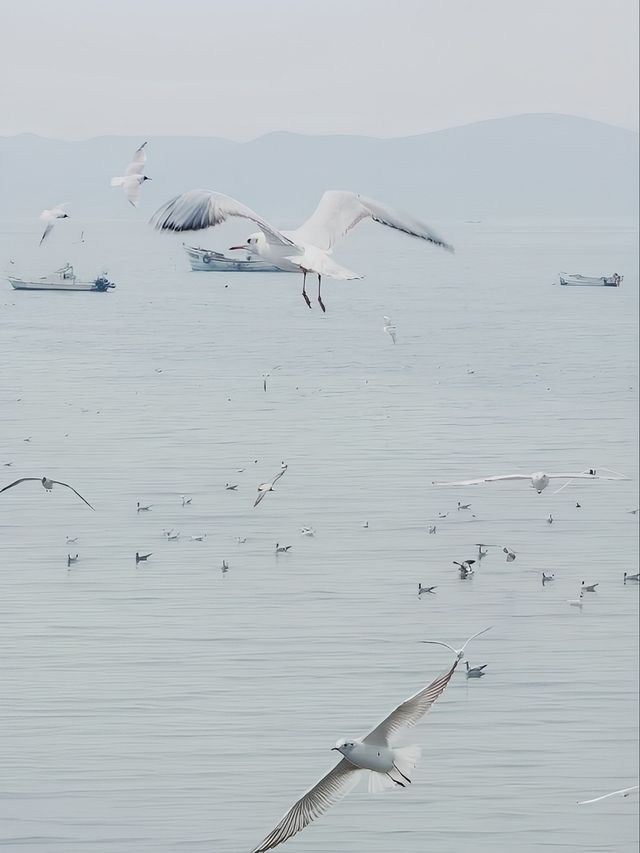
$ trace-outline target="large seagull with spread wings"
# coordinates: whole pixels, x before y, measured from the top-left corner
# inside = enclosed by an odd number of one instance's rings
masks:
[[[364,737],[357,739],[342,739],[332,748],[343,756],[336,766],[303,795],[288,811],[274,829],[253,849],[251,853],[265,853],[286,841],[303,829],[312,821],[323,814],[354,787],[362,777],[367,776],[370,791],[374,792],[389,787],[404,787],[411,782],[409,775],[419,759],[421,751],[420,746],[392,747],[389,742],[403,729],[415,725],[430,709],[449,683],[470,641],[490,629],[486,628],[469,638],[459,650],[443,643],[455,653],[455,661],[447,672],[397,706],[389,715]]]
[[[396,211],[375,200],[350,191],[331,190],[324,193],[314,213],[299,228],[289,231],[280,231],[250,208],[233,198],[218,192],[204,189],[196,189],[178,195],[160,208],[152,217],[151,223],[157,230],[180,231],[200,230],[219,225],[232,217],[248,219],[258,225],[260,231],[249,236],[246,243],[230,248],[246,250],[284,270],[303,272],[303,297],[310,308],[311,303],[306,291],[306,276],[310,271],[318,276],[318,303],[324,312],[325,308],[321,295],[321,276],[342,280],[362,278],[360,274],[353,272],[334,261],[331,254],[336,244],[360,222],[368,219],[450,251],[452,247],[428,225],[409,214]]]

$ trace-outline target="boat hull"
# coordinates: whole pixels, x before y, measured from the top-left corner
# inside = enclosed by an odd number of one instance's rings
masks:
[[[111,284],[108,287],[101,287],[94,282],[72,281],[65,282],[64,280],[52,281],[26,281],[9,277],[9,281],[12,287],[16,290],[43,291],[76,291],[105,292],[109,289],[116,286]]]
[[[230,258],[220,253],[200,248],[183,245],[193,271],[241,272],[276,272],[291,271],[282,269],[257,257],[250,257],[246,259]]]

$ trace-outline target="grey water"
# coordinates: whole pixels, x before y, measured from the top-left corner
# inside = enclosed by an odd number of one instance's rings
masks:
[[[5,280],[0,291],[0,475],[4,484],[23,476],[49,476],[71,484],[96,507],[94,513],[66,489],[26,483],[0,496],[0,848],[21,853],[172,853],[252,850],[296,799],[333,765],[337,738],[361,735],[450,664],[449,651],[419,641],[438,638],[455,645],[487,625],[494,627],[467,649],[471,665],[488,664],[485,678],[467,682],[461,668],[428,717],[402,739],[424,748],[410,788],[373,795],[358,789],[293,839],[283,850],[370,853],[582,851],[628,853],[638,847],[638,799],[617,799],[580,807],[576,802],[636,783],[638,770],[638,584],[623,585],[623,571],[638,572],[638,497],[637,230],[633,223],[437,223],[458,250],[452,256],[364,225],[336,252],[336,260],[367,275],[362,281],[324,283],[325,314],[304,304],[297,275],[191,273],[177,237],[157,234],[127,210],[120,221],[87,223],[83,245],[73,221],[58,224],[40,251],[38,223],[0,224],[0,257],[6,271],[42,275],[69,259],[86,278],[106,265],[118,289],[106,294],[13,292]],[[624,472],[630,481],[554,483],[539,496],[522,481],[443,489],[431,482],[509,473],[580,471],[590,467]],[[625,275],[621,289],[554,287],[558,271]],[[492,546],[473,577],[461,582],[451,561],[474,557],[479,541]],[[283,460],[288,472],[255,510],[256,486],[277,473]],[[223,233],[192,236],[187,242],[224,249],[233,242]],[[568,606],[583,581],[600,584],[581,610]],[[385,313],[397,326],[397,345],[381,330]],[[417,582],[437,586],[436,595],[417,597]],[[163,528],[179,529],[181,539],[166,542]],[[154,554],[136,568],[135,551]],[[300,536],[302,525],[313,525],[316,537]],[[261,376],[277,366],[264,393]],[[518,554],[506,564],[502,545]],[[542,570],[557,578],[542,587]],[[276,557],[275,543],[293,545]],[[136,514],[136,501],[154,506]],[[68,552],[80,557],[68,570]]]

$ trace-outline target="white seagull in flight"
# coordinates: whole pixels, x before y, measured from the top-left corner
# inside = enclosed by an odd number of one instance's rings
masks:
[[[518,480],[529,481],[531,486],[540,494],[549,484],[551,479],[581,479],[596,480],[600,479],[609,480],[628,480],[622,475],[614,477],[596,474],[594,470],[590,472],[568,473],[553,473],[535,472],[531,474],[519,474],[497,475],[482,478],[450,482],[442,482],[434,481],[432,485],[441,486],[463,486],[502,481],[514,481]]]
[[[69,218],[69,215],[64,208],[68,206],[68,203],[63,203],[53,208],[43,210],[39,218],[46,223],[45,229],[41,238],[39,246],[41,245],[53,228],[56,221],[60,219]]]
[[[393,747],[388,742],[403,729],[414,725],[427,713],[449,683],[462,657],[459,653],[450,669],[444,674],[397,706],[389,715],[364,737],[356,739],[341,739],[333,749],[344,756],[335,767],[303,795],[289,810],[264,840],[253,849],[252,853],[263,853],[278,846],[306,827],[311,821],[325,813],[328,809],[349,792],[364,775],[368,776],[370,793],[389,787],[406,787],[411,781],[408,775],[415,766],[420,756],[421,750],[419,746]]]
[[[266,494],[273,491],[273,487],[278,480],[283,476],[287,469],[288,465],[283,465],[279,473],[273,478],[271,482],[263,483],[258,486],[258,495],[253,506],[256,507],[263,499]]]
[[[258,225],[260,231],[250,235],[245,244],[232,247],[253,253],[284,270],[303,272],[303,297],[310,308],[311,303],[306,291],[306,276],[310,271],[318,276],[318,303],[324,312],[325,308],[321,296],[321,276],[342,280],[362,278],[360,274],[350,271],[330,258],[336,243],[364,219],[369,219],[451,251],[452,247],[428,226],[411,215],[395,211],[374,200],[350,191],[333,190],[325,191],[314,213],[298,229],[282,231],[273,226],[248,207],[232,198],[215,191],[196,189],[184,193],[170,200],[153,215],[150,223],[158,230],[181,231],[200,230],[221,224],[231,217],[246,218]]]
[[[53,480],[46,477],[39,478],[35,477],[28,477],[24,478],[21,478],[0,489],[0,493],[5,491],[21,483],[29,481],[36,481],[41,483],[45,490],[51,492],[54,484],[60,485],[69,489],[74,493],[94,511],[94,508],[85,498],[70,485],[62,482]]]
[[[111,187],[123,187],[126,196],[131,205],[136,207],[139,199],[141,185],[146,181],[151,179],[143,173],[146,162],[146,153],[145,148],[148,142],[144,142],[135,152],[131,163],[128,165],[124,176],[119,176],[111,178]]]
[[[383,317],[384,322],[383,331],[388,334],[394,344],[396,343],[396,327],[388,316]]]

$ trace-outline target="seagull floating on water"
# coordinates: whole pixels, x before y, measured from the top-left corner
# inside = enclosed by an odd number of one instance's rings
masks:
[[[79,541],[79,537],[73,537],[67,536],[66,539],[66,544],[75,544]]]
[[[547,522],[550,526],[552,524],[554,520],[552,515],[550,512],[547,518]]]
[[[502,549],[506,556],[506,562],[511,562],[515,560],[516,558],[516,554],[513,550],[506,546]]]
[[[94,508],[85,498],[70,485],[62,482],[53,480],[46,477],[39,478],[35,477],[27,477],[25,478],[21,478],[0,489],[0,493],[5,491],[21,483],[31,481],[40,482],[46,491],[51,492],[54,485],[60,485],[69,489],[73,492],[88,506],[94,511]]]
[[[289,552],[288,551],[293,547],[290,545],[284,546],[280,546],[278,542],[277,544],[276,542],[275,551],[276,554]]]
[[[555,576],[553,573],[548,575],[543,571],[542,574],[542,582],[543,586],[547,583],[553,581]]]
[[[252,853],[263,853],[278,846],[306,827],[310,822],[324,814],[328,809],[349,792],[364,775],[368,775],[369,791],[378,791],[388,787],[406,787],[411,781],[408,775],[415,766],[422,752],[418,746],[392,747],[389,742],[403,729],[416,724],[430,709],[449,683],[457,667],[469,639],[456,655],[456,659],[450,669],[427,686],[404,701],[364,737],[356,739],[340,739],[333,749],[343,756],[339,763],[302,796],[289,810],[273,830],[253,849]]]
[[[70,556],[72,555],[68,554],[67,561],[68,568],[72,564],[78,561],[79,557],[79,553],[76,553],[75,556]]]
[[[137,551],[135,557],[136,564],[137,564],[141,562],[146,562],[152,554],[153,553],[141,554]]]
[[[591,584],[592,585],[587,585],[583,579],[581,586],[582,591],[587,592],[596,592],[596,589],[598,585],[599,587],[599,583]]]
[[[570,606],[575,607],[582,609],[583,607],[583,597],[584,593],[582,589],[581,590],[578,598],[576,599],[567,600],[567,602]]]
[[[437,526],[435,525],[429,525],[428,529],[428,533],[431,535],[436,534],[437,530]]]
[[[471,506],[471,504],[462,504],[459,500],[457,503],[457,509],[458,511],[463,510],[469,510]]]
[[[146,150],[147,142],[144,142],[135,152],[132,160],[127,167],[124,176],[113,177],[111,180],[111,187],[123,187],[126,197],[132,206],[137,207],[141,186],[144,182],[151,179],[143,173],[146,162]]]
[[[334,246],[362,220],[369,219],[451,251],[451,247],[428,226],[408,214],[396,212],[376,201],[353,192],[331,190],[324,193],[315,211],[303,225],[292,231],[280,231],[239,201],[215,191],[196,189],[177,196],[161,207],[152,217],[151,223],[157,230],[182,231],[199,230],[219,225],[232,216],[247,219],[258,225],[260,231],[250,235],[245,243],[231,248],[250,252],[284,270],[303,272],[303,297],[310,308],[311,303],[306,291],[306,276],[310,271],[318,276],[318,303],[324,312],[325,308],[321,295],[321,276],[344,280],[362,278],[362,276],[336,263],[331,256]]]
[[[418,588],[418,596],[419,596],[425,593],[431,594],[435,594],[435,590],[438,588],[435,586],[423,587],[421,583],[419,583]]]
[[[629,574],[625,571],[623,579],[625,585],[627,581],[632,581],[639,582],[640,580],[640,573],[633,574]]]
[[[300,531],[301,535],[309,537],[311,537],[315,536],[315,531],[312,527],[308,526],[303,526]]]
[[[479,678],[485,675],[484,669],[486,668],[487,664],[482,665],[474,667],[470,667],[469,663],[470,662],[466,661],[466,678]]]
[[[139,501],[137,504],[137,512],[143,512],[150,511],[152,506],[153,505],[141,505]]]
[[[547,474],[543,472],[536,472],[532,474],[519,474],[497,475],[483,478],[460,481],[444,482],[434,481],[432,485],[441,486],[464,486],[501,481],[509,481],[528,480],[533,488],[540,494],[546,489],[552,479],[563,479],[567,480],[580,479],[596,480],[598,479],[619,481],[629,479],[622,475],[617,476],[597,475],[592,468],[592,472],[564,473],[555,473]]]
[[[64,208],[68,206],[68,203],[63,203],[53,208],[43,210],[39,218],[46,223],[45,229],[41,238],[39,246],[41,245],[49,234],[58,220],[70,217]]]
[[[255,507],[260,503],[268,492],[274,491],[273,487],[278,480],[283,476],[287,469],[287,465],[284,463],[277,475],[273,478],[271,482],[263,483],[258,486],[258,491],[259,493],[253,505]]]
[[[229,566],[227,562],[223,559],[221,567],[221,571],[224,576],[229,570]]]
[[[182,505],[183,507],[191,504],[192,502],[192,498],[185,495],[181,495]]]
[[[232,484],[226,483],[225,486],[225,490],[233,491],[237,490],[238,486],[237,484]]]

